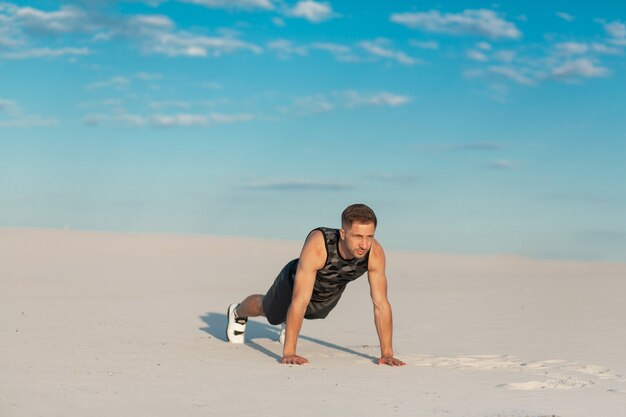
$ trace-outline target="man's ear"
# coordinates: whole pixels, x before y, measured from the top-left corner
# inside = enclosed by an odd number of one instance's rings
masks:
[[[342,228],[339,230],[340,234],[340,238],[341,240],[345,240],[345,232],[343,228]]]

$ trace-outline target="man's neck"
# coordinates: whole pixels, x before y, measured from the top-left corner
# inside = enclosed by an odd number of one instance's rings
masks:
[[[346,242],[345,241],[340,239],[338,245],[338,250],[341,257],[347,260],[352,259],[354,257],[348,256],[344,243]]]

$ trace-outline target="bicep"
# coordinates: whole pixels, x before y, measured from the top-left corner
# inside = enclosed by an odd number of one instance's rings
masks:
[[[376,244],[373,248],[370,258],[368,272],[368,279],[370,287],[370,294],[374,304],[378,304],[387,300],[387,278],[385,272],[386,266],[385,254],[380,245]]]
[[[383,302],[387,300],[387,279],[384,271],[368,271],[368,276],[370,288],[370,295],[374,304],[378,304]]]
[[[292,299],[295,300],[300,300],[308,302],[311,296],[314,287],[315,277],[315,272],[317,271],[312,270],[301,262],[299,262],[298,267],[296,273],[294,284],[294,289]]]
[[[319,269],[323,268],[325,260],[325,246],[322,234],[318,231],[311,234],[307,239],[301,253],[296,272],[294,285],[293,300],[299,300],[308,302],[313,291],[316,274]]]

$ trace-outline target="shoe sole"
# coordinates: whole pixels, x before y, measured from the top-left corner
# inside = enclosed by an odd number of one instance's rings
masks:
[[[227,307],[227,312],[226,316],[227,320],[227,325],[225,331],[225,338],[227,342],[231,343],[228,334],[228,327],[230,320],[230,306],[231,308],[230,304],[228,308]]]
[[[227,324],[225,332],[226,340],[228,343],[235,344],[244,344],[245,342],[246,341],[238,342],[231,341],[228,335],[228,326],[230,323],[230,317],[231,307],[234,305],[235,305],[235,309],[238,304],[231,304],[227,309],[227,315],[226,313],[227,320]]]

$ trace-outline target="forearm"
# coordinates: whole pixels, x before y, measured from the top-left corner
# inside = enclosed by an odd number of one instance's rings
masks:
[[[298,302],[294,300],[291,304],[287,314],[285,334],[285,341],[283,349],[283,356],[288,356],[296,354],[297,339],[301,328],[308,303]]]
[[[374,314],[375,324],[380,343],[381,357],[393,356],[392,337],[392,331],[393,325],[391,305],[387,302],[384,302],[374,305]]]

